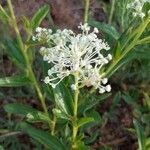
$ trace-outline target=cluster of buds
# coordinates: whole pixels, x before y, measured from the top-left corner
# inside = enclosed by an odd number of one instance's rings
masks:
[[[138,16],[143,19],[145,16],[146,15],[144,11],[143,12],[143,7],[145,3],[150,3],[150,0],[133,0],[132,2],[127,5],[127,6],[128,9],[132,9],[134,11],[132,13],[134,17],[137,17]],[[149,10],[148,15],[150,12]]]
[[[66,77],[70,75],[74,75],[78,74],[78,86],[81,87],[87,86],[88,87],[92,86],[96,89],[100,89],[99,90],[100,93],[109,92],[111,91],[111,87],[108,83],[107,85],[108,79],[104,77],[103,76],[102,69],[104,65],[108,64],[109,62],[112,58],[111,54],[106,53],[110,48],[108,44],[103,40],[98,38],[96,34],[100,31],[96,28],[91,32],[89,31],[91,30],[87,23],[83,25],[81,23],[78,28],[82,31],[78,34],[75,33],[71,30],[66,29],[62,30],[57,30],[54,34],[51,29],[47,29],[38,27],[36,30],[36,34],[33,38],[33,40],[36,40],[40,42],[43,41],[47,42],[45,43],[46,47],[41,47],[40,52],[43,57],[43,60],[46,61],[52,65],[49,66],[51,66],[49,70],[48,69],[48,74],[43,81],[47,84],[49,84],[54,88]],[[72,83],[71,88],[76,91],[76,85]]]

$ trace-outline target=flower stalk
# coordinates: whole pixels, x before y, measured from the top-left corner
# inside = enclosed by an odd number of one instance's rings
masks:
[[[77,117],[78,111],[77,113],[78,109],[78,98],[79,94],[78,79],[78,73],[76,73],[75,76],[75,84],[76,88],[74,96],[74,116],[73,117],[74,119],[72,125],[73,123],[73,138],[72,136],[73,144],[75,142],[78,130],[78,129],[76,125],[77,118],[78,116]]]

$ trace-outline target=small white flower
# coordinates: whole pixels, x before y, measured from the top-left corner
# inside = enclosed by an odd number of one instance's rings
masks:
[[[112,55],[111,54],[107,54],[109,55],[107,56],[108,60],[112,60]]]
[[[50,78],[48,76],[46,77],[45,77],[44,81],[47,85],[50,81]]]
[[[94,31],[95,33],[99,33],[99,31],[95,26]]]
[[[105,84],[109,81],[108,80],[107,78],[103,78],[102,81],[103,84]]]
[[[150,0],[133,0],[131,3],[127,4],[127,9],[132,9],[132,15],[135,17],[139,16],[142,20],[145,16],[145,13],[143,11],[143,7],[146,2],[150,3]]]
[[[109,85],[108,84],[105,88],[106,91],[109,92],[111,91],[111,86]]]
[[[42,28],[41,27],[37,27],[35,31],[37,32],[41,32],[42,30]]]
[[[105,93],[105,89],[104,88],[100,88],[99,91],[100,95],[101,94]]]
[[[36,37],[34,35],[32,38],[33,41],[36,41]]]
[[[77,90],[77,88],[75,84],[72,84],[71,87],[72,90]]]
[[[54,88],[66,77],[70,75],[75,75],[73,74],[78,73],[79,77],[78,78],[78,82],[79,86],[83,87],[84,86],[88,86],[86,87],[92,86],[96,89],[99,89],[99,93],[103,93],[107,91],[110,91],[110,87],[105,84],[108,82],[108,78],[104,78],[100,75],[100,71],[102,67],[109,63],[109,62],[112,58],[111,54],[109,54],[105,57],[102,53],[103,50],[108,51],[110,48],[108,44],[103,40],[98,38],[96,34],[97,32],[98,34],[98,29],[94,28],[93,32],[90,32],[90,28],[87,23],[85,24],[80,24],[79,28],[82,32],[79,34],[75,34],[73,31],[65,29],[61,31],[62,30],[58,30],[54,33],[52,33],[51,29],[45,29],[40,28],[40,27],[36,29],[37,34],[36,34],[34,39],[36,39],[39,41],[46,41],[46,45],[49,45],[46,47],[41,47],[40,52],[43,57],[43,60],[46,61],[52,65],[48,71],[48,75],[44,80],[45,83],[50,85]],[[72,90],[76,90],[76,85],[72,84],[71,87]]]

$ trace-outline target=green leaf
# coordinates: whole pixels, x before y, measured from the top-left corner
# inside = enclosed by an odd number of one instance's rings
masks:
[[[133,121],[135,129],[136,129],[137,136],[138,140],[139,150],[146,150],[145,147],[146,146],[145,143],[146,145],[144,132],[142,127],[137,120],[134,119]]]
[[[145,124],[150,125],[150,113],[148,114],[143,114],[141,119],[143,123],[147,123]]]
[[[131,52],[126,55],[126,56],[121,59],[115,60],[111,63],[113,64],[110,64],[110,67],[107,67],[105,72],[105,76],[108,78],[109,78],[118,70],[122,67],[129,63],[129,62],[135,58],[135,53],[133,52]]]
[[[83,141],[78,140],[76,143],[77,147],[76,150],[89,150],[91,149],[87,146],[85,144]]]
[[[15,41],[14,41],[10,39],[6,39],[6,41],[4,41],[3,46],[7,53],[10,57],[10,58],[14,63],[16,65],[22,69],[23,68],[25,68],[26,64],[24,56],[18,47]]]
[[[146,138],[146,150],[149,150],[150,148],[150,137]]]
[[[116,93],[116,94],[113,99],[112,104],[110,108],[110,112],[112,112],[116,107],[119,103],[121,99],[121,92],[120,92]]]
[[[85,139],[85,144],[89,145],[90,144],[94,142],[97,138],[99,135],[100,134],[96,131],[93,133],[94,132],[91,133],[92,135],[89,137]]]
[[[113,118],[115,114],[114,113],[116,108],[121,100],[121,96],[122,96],[120,91],[118,92],[117,92],[113,98],[113,100],[111,106],[107,115],[109,118]]]
[[[68,124],[65,125],[65,129],[63,130],[63,133],[66,133],[64,134],[66,138],[68,137],[71,136],[71,130]],[[65,131],[64,130],[65,130]]]
[[[93,109],[90,110],[88,110],[85,114],[84,113],[85,117],[89,117],[94,119],[94,121],[89,123],[82,127],[82,130],[86,131],[86,130],[91,128],[97,125],[100,125],[102,121],[102,118],[98,112]]]
[[[65,113],[60,110],[60,109],[55,108],[51,111],[53,111],[54,115],[58,118],[66,119],[69,120],[69,116]]]
[[[89,21],[89,25],[90,25],[97,28],[103,32],[114,38],[116,40],[118,40],[120,36],[118,31],[111,25],[105,23],[99,22],[92,20]]]
[[[16,114],[22,115],[26,116],[28,113],[33,112],[33,113],[37,111],[37,110],[31,107],[31,106],[15,103],[10,104],[12,103],[5,105],[4,108],[6,112]]]
[[[113,59],[117,59],[116,60],[120,57],[121,53],[121,46],[119,41],[118,40],[114,48],[113,49]]]
[[[35,30],[37,26],[38,27],[41,23],[44,18],[45,18],[49,11],[49,6],[47,5],[45,5],[39,9],[34,15],[31,21],[32,30]]]
[[[84,113],[98,104],[99,104],[99,102],[107,98],[111,95],[111,93],[108,93],[104,94],[100,96],[96,96],[94,97],[93,95],[91,96],[87,99],[80,105],[78,109],[79,113]]]
[[[32,32],[30,20],[26,17],[24,15],[21,19],[23,23],[24,28],[28,34],[28,35],[32,35]]]
[[[55,89],[54,88],[54,92],[55,100],[56,104],[61,111],[69,115],[73,115],[73,98],[71,94],[71,93],[63,83],[59,83],[61,84],[57,85]]]
[[[34,122],[38,121],[50,123],[51,121],[48,115],[42,112],[38,111],[36,112],[30,112],[32,113],[28,112],[28,115],[27,113],[26,117],[29,122]]]
[[[44,113],[35,109],[30,106],[16,103],[12,103],[14,104],[8,104],[4,106],[5,111],[9,113],[20,115],[26,116],[29,122],[30,121],[42,121],[49,122],[51,121],[49,117],[50,116],[46,116],[48,115]]]
[[[130,94],[130,93],[125,92],[127,93],[123,92],[125,93],[122,95],[123,100],[128,104],[134,107],[135,109],[137,105],[137,99],[134,99]]]
[[[150,43],[150,36],[147,37],[142,39],[140,39],[137,43],[138,45],[142,45]]]
[[[148,107],[148,108],[150,112],[150,96],[146,93],[144,91],[143,95],[144,93],[144,105]]]
[[[23,123],[20,124],[21,129],[31,137],[39,142],[44,145],[47,149],[52,150],[65,150],[69,149],[67,148],[55,137],[49,134],[48,132],[37,129],[28,124],[23,122]]]
[[[0,78],[0,87],[14,87],[23,86],[31,84],[31,82],[28,77],[27,77],[23,75],[15,75],[17,76],[8,77]]]
[[[83,117],[85,118],[81,118],[77,120],[77,126],[78,128],[90,122],[93,122],[94,120],[94,118],[90,117]]]

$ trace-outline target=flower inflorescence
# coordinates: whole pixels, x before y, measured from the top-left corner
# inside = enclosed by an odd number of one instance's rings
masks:
[[[143,11],[143,7],[145,3],[150,3],[150,0],[133,0],[132,2],[127,5],[128,10],[129,9],[132,9],[134,11],[132,13],[134,17],[140,16],[138,17],[143,18],[145,17],[145,12]],[[150,10],[148,13],[149,15]]]
[[[107,85],[108,79],[103,77],[102,73],[99,72],[101,71],[103,66],[109,63],[109,62],[112,58],[111,54],[108,54],[104,56],[104,52],[109,50],[110,48],[108,44],[103,40],[98,38],[96,34],[99,32],[97,28],[94,28],[93,32],[90,32],[90,28],[87,23],[79,26],[77,27],[81,30],[81,34],[76,34],[71,30],[63,29],[65,30],[57,30],[54,34],[51,29],[47,29],[38,27],[36,30],[36,34],[33,38],[33,40],[36,40],[40,42],[42,41],[46,41],[47,47],[41,47],[40,52],[43,56],[43,60],[46,61],[52,65],[52,66],[48,71],[48,75],[44,80],[45,83],[50,85],[54,88],[66,77],[70,75],[74,75],[78,74],[78,83],[79,87],[88,86],[86,87],[92,86],[96,89],[100,89],[99,90],[100,93],[104,93],[105,91],[110,92],[111,90],[111,86]],[[76,84],[72,84],[71,87],[74,90],[76,90]],[[103,53],[101,52],[104,51]]]

